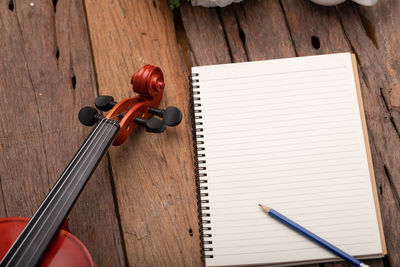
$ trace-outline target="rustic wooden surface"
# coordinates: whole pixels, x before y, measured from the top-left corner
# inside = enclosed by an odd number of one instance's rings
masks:
[[[99,266],[201,266],[195,186],[192,155],[192,140],[190,124],[188,75],[192,66],[352,51],[357,57],[362,90],[388,253],[384,259],[367,261],[372,266],[400,266],[400,196],[400,53],[400,4],[395,0],[381,0],[374,8],[362,8],[349,3],[328,8],[297,0],[267,1],[249,0],[224,8],[195,8],[186,3],[173,15],[166,0],[127,1],[63,0],[41,1],[8,0],[0,2],[0,90],[1,94],[0,143],[0,216],[31,216],[90,130],[78,124],[77,113],[82,106],[91,105],[97,93],[113,95],[117,101],[132,95],[129,82],[131,74],[145,64],[153,64],[161,67],[165,73],[166,89],[161,106],[174,105],[183,110],[184,118],[182,124],[159,135],[147,133],[142,129],[135,130],[129,140],[120,147],[113,147],[97,169],[74,208],[70,217],[71,231],[85,243]],[[349,266],[343,263],[330,263],[313,266]]]
[[[18,1],[0,1],[0,92],[1,97],[0,142],[0,173],[1,179],[0,202],[0,217],[15,216],[31,217],[39,205],[88,134],[89,129],[81,126],[76,118],[80,107],[91,103],[95,97],[96,84],[83,6],[81,1],[59,1],[55,9],[52,1]],[[99,266],[111,266],[124,265],[124,260],[120,233],[113,200],[107,161],[103,160],[74,207],[70,217],[70,228],[87,246]]]

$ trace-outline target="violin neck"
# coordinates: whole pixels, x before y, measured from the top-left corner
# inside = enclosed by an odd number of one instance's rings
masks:
[[[66,168],[36,212],[26,226],[20,235],[1,262],[0,267],[11,266],[35,266],[38,262],[55,235],[63,224],[68,214],[88,180],[112,142],[119,129],[118,122],[106,119],[102,119],[94,128]]]

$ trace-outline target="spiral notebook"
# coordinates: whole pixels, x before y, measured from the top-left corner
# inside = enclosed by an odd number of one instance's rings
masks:
[[[378,201],[355,58],[349,53],[196,67],[192,68],[192,81],[194,112],[195,148],[202,243],[206,266],[275,265],[292,265],[340,260],[327,251],[263,213],[258,206],[260,202],[275,209],[350,254],[360,258],[382,257],[386,252]]]

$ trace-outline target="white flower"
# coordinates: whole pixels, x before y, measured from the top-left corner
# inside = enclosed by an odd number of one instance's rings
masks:
[[[341,3],[345,1],[346,0],[310,0],[313,2],[322,5],[336,5]],[[370,6],[371,6],[377,3],[378,0],[351,0],[361,5]]]
[[[241,0],[191,0],[192,5],[195,6],[214,7],[216,6],[223,7],[235,2],[235,3],[243,1]],[[313,2],[322,5],[337,5],[347,0],[310,0]],[[377,3],[378,0],[351,0],[361,5],[371,6]]]
[[[243,0],[191,0],[192,5],[195,6],[213,7],[217,6],[222,7],[223,7],[235,2],[240,2]]]

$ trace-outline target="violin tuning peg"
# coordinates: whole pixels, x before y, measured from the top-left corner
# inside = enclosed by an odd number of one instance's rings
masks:
[[[136,118],[134,119],[134,123],[145,127],[147,132],[160,133],[164,131],[165,130],[165,126],[164,122],[156,118],[152,117],[148,119]]]
[[[158,116],[162,118],[163,118],[164,123],[169,126],[175,126],[179,124],[181,122],[182,118],[182,113],[178,108],[173,106],[170,106],[165,109],[165,110],[154,108],[149,108],[148,111],[150,113]]]
[[[94,108],[89,106],[85,106],[87,107],[82,108],[79,113],[78,116],[79,121],[84,125],[87,126],[92,126],[98,121],[103,117],[99,115],[98,116],[98,111]]]
[[[106,111],[110,110],[117,104],[114,100],[112,96],[105,95],[103,96],[98,96],[95,100],[95,105],[98,109],[102,111]]]

